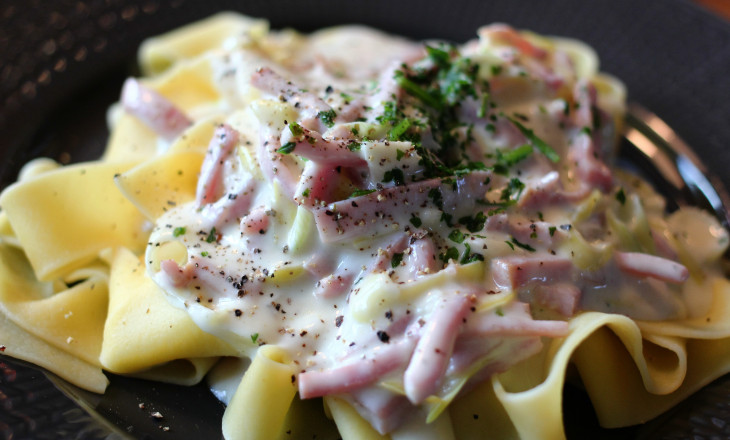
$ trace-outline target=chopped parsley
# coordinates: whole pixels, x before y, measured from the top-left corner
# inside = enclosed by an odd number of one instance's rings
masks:
[[[294,137],[298,137],[302,135],[304,133],[304,129],[297,123],[293,122],[289,124],[289,128],[291,133]]]
[[[448,248],[447,248],[446,252],[439,255],[440,260],[445,263],[447,263],[451,260],[458,261],[459,257],[459,252],[457,248],[455,247],[450,247]]]
[[[278,153],[285,154],[289,154],[295,150],[296,144],[295,142],[288,142],[285,144],[277,150]]]
[[[333,127],[334,125],[334,119],[336,118],[336,114],[334,110],[329,110],[327,111],[323,111],[319,112],[317,116],[321,120],[323,124],[329,128]]]
[[[259,333],[255,333],[251,335],[251,336],[252,343],[256,344],[259,336]]]
[[[534,147],[543,154],[551,161],[554,163],[560,162],[560,157],[555,150],[551,147],[543,140],[534,134],[533,130],[529,129],[516,119],[508,117],[507,118],[525,137],[530,143]]]
[[[508,172],[509,167],[529,157],[533,151],[533,147],[529,144],[524,144],[514,149],[504,152],[497,150],[496,162],[493,169],[496,173],[506,175]]]
[[[473,216],[468,216],[462,217],[458,219],[458,223],[464,225],[468,231],[473,233],[481,231],[484,227],[487,217],[483,212],[479,212]]]
[[[623,189],[624,188],[620,188],[616,194],[615,196],[617,201],[622,205],[625,205],[626,201],[626,195]]]
[[[516,238],[512,237],[510,242],[507,242],[510,243],[511,242],[514,246],[511,246],[513,250],[515,246],[521,248],[530,252],[534,252],[537,250],[536,249],[529,245],[524,243],[519,242]]]
[[[205,240],[208,243],[212,243],[216,241],[217,241],[217,232],[215,227],[213,227],[210,231]]]
[[[419,217],[411,215],[410,222],[413,226],[417,228],[421,226],[422,225],[422,221]]]
[[[478,253],[471,253],[471,248],[469,244],[465,243],[465,249],[462,257],[459,264],[466,264],[477,261],[484,261],[483,255]]]
[[[184,235],[186,232],[186,228],[184,227],[176,227],[173,231],[173,235],[174,237],[178,237]]]
[[[392,268],[396,268],[401,264],[403,257],[403,253],[394,253],[391,260],[391,266]]]
[[[464,233],[458,229],[453,229],[449,235],[448,234],[448,238],[452,241],[457,243],[461,243],[464,241],[465,237]]]
[[[355,191],[349,196],[350,198],[363,196],[369,194],[370,194],[376,191],[375,189],[364,189],[360,190],[357,190]]]
[[[404,174],[402,170],[398,168],[394,168],[384,173],[384,177],[382,181],[383,183],[392,182],[399,186],[405,184],[405,178]]]
[[[389,131],[388,136],[389,139],[394,141],[401,140],[406,132],[413,122],[410,118],[406,118],[401,120]]]

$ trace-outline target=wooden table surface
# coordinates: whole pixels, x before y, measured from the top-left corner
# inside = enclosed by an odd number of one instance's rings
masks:
[[[710,10],[725,18],[726,20],[730,20],[730,0],[694,0],[698,3]]]

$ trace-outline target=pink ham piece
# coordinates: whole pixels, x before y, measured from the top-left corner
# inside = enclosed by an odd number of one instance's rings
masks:
[[[167,140],[172,140],[179,136],[183,131],[193,123],[192,119],[170,101],[155,91],[143,85],[133,78],[129,78],[124,83],[121,96],[122,105],[125,110],[136,117],[158,134]]]
[[[414,342],[413,338],[404,338],[397,342],[392,342],[379,346],[361,358],[346,365],[323,371],[309,371],[298,374],[299,396],[304,399],[333,394],[347,393],[367,386],[382,378],[386,374],[405,365],[410,357],[413,350]]]
[[[469,316],[462,332],[462,338],[468,339],[473,338],[480,338],[526,336],[562,337],[568,334],[568,323],[564,321],[536,320],[531,316],[529,304],[516,301],[498,309],[499,313],[495,312],[488,312]]]
[[[607,194],[613,187],[613,177],[610,169],[604,162],[599,159],[598,154],[593,137],[589,133],[582,132],[575,136],[569,148],[568,157],[568,162],[573,168],[576,179],[583,187],[589,191],[596,188]]]
[[[285,130],[280,142],[284,145],[292,141],[295,145],[291,153],[296,154],[312,161],[322,164],[333,166],[351,167],[356,166],[367,166],[367,162],[361,157],[359,153],[352,151],[349,147],[353,141],[345,140],[335,140],[323,138],[321,134],[315,131],[304,128],[302,128],[303,134],[297,138],[292,138],[290,130]]]
[[[204,205],[200,212],[201,216],[201,227],[209,229],[214,226],[219,229],[229,222],[239,219],[249,212],[253,199],[256,182],[251,175],[246,174],[236,183],[234,189],[218,199],[216,202]]]
[[[572,317],[577,311],[582,293],[579,287],[571,283],[557,283],[549,285],[540,285],[535,287],[532,292],[532,303],[536,305],[556,312],[565,317]]]
[[[540,352],[543,346],[541,338],[536,336],[524,336],[520,337],[511,337],[495,338],[487,341],[480,339],[458,339],[447,373],[449,375],[458,374],[466,370],[481,359],[492,357],[484,367],[469,378],[467,384],[461,389],[461,393],[465,393],[477,384],[486,380],[496,374],[506,371],[512,366]]]
[[[411,240],[410,251],[405,259],[405,265],[412,279],[425,274],[435,273],[438,269],[435,246],[432,239],[424,236],[420,238],[413,237]]]
[[[222,174],[224,163],[237,144],[239,137],[238,132],[226,124],[223,124],[217,127],[211,140],[205,157],[202,164],[196,192],[196,202],[199,207],[215,202],[220,196],[223,189]]]
[[[483,38],[485,37],[502,42],[508,45],[516,48],[525,55],[535,58],[544,59],[547,55],[547,51],[532,44],[513,28],[505,24],[500,23],[496,23],[480,28],[478,32],[479,36]]]
[[[518,255],[496,258],[491,261],[491,271],[495,282],[499,287],[512,290],[516,290],[531,283],[547,284],[571,280],[574,267],[572,262],[568,259],[547,254],[535,254],[531,255]]]
[[[333,256],[323,250],[318,250],[304,262],[303,266],[305,270],[315,277],[323,277],[333,272],[336,266],[333,260]]]
[[[408,235],[405,233],[396,233],[384,248],[378,248],[377,255],[367,269],[365,273],[373,273],[387,270],[390,266],[393,256],[393,254],[402,252],[408,247]]]
[[[250,212],[250,213],[241,219],[240,228],[244,235],[261,234],[265,234],[269,227],[270,219],[269,211],[264,207],[258,207]]]
[[[531,221],[527,218],[518,216],[515,214],[508,215],[503,213],[494,215],[488,218],[485,224],[486,231],[499,231],[510,235],[519,241],[523,243],[531,244],[538,243],[544,246],[551,246],[560,241],[565,235],[565,231],[549,223],[542,221]]]
[[[313,294],[317,297],[326,298],[334,298],[343,294],[349,290],[354,279],[355,273],[351,271],[347,273],[346,269],[338,269],[336,272],[325,277],[318,281]]]
[[[302,117],[301,124],[303,127],[321,132],[325,131],[327,127],[318,118],[319,113],[324,112],[332,111],[331,107],[325,103],[322,99],[310,92],[305,91],[267,67],[263,67],[254,72],[251,77],[251,84],[255,87],[262,91],[278,97],[282,100],[290,103],[299,110]]]
[[[294,200],[303,205],[313,207],[318,205],[322,202],[329,203],[335,201],[335,195],[340,186],[340,178],[335,167],[321,164],[313,161],[310,161],[305,164],[304,169],[294,192]]]
[[[385,69],[383,71],[379,79],[377,92],[368,98],[368,107],[374,109],[381,109],[385,102],[396,100],[396,101],[404,94],[403,90],[395,79],[395,72],[403,69],[401,61],[394,61]]]
[[[325,207],[315,208],[314,212],[315,220],[321,240],[326,243],[352,239],[356,237],[377,236],[391,232],[401,225],[405,226],[408,222],[410,217],[429,205],[429,191],[438,188],[441,184],[440,179],[432,179],[407,185],[387,188],[377,192],[332,203]]]
[[[632,252],[615,252],[615,260],[619,268],[623,271],[632,275],[640,277],[648,277],[671,283],[682,283],[688,279],[689,275],[688,269],[683,265],[674,261],[648,254]]]
[[[443,376],[447,369],[460,328],[469,309],[470,301],[468,297],[461,295],[454,295],[438,305],[428,320],[416,347],[412,357],[404,374],[404,387],[406,395],[411,402],[415,405],[422,403],[426,398],[436,392]]]
[[[373,237],[392,232],[409,224],[409,219],[413,216],[417,216],[424,208],[437,207],[456,218],[467,213],[472,212],[479,199],[483,201],[491,174],[487,172],[473,172],[456,180],[456,185],[451,182],[444,183],[441,179],[431,179],[400,186],[386,188],[373,193],[332,203],[324,207],[315,208],[313,212],[321,240],[326,243],[342,241],[358,237]]]
[[[355,391],[348,396],[344,396],[345,399],[350,400],[353,406],[363,418],[365,418],[380,434],[384,435],[392,431],[402,424],[404,419],[415,410],[409,403],[405,396],[399,395],[382,388],[374,386]]]
[[[262,136],[257,149],[257,156],[262,173],[269,182],[277,181],[285,195],[294,200],[298,181],[297,176],[299,173],[293,158],[277,152],[281,145],[278,139],[274,139],[273,136]]]
[[[572,114],[572,119],[575,126],[580,129],[585,128],[591,129],[593,125],[593,110],[597,101],[597,92],[595,87],[591,83],[584,79],[577,82],[573,90],[573,95],[575,103],[576,104]]]
[[[186,287],[193,279],[195,268],[189,264],[181,267],[172,259],[160,261],[160,267],[161,271],[173,286],[179,288]]]

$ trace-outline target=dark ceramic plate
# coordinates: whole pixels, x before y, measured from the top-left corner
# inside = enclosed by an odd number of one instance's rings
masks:
[[[685,0],[573,0],[407,1],[267,0],[230,1],[154,0],[59,0],[51,3],[38,0],[3,0],[0,4],[0,189],[15,180],[20,166],[33,157],[48,156],[67,163],[92,159],[101,155],[106,139],[105,110],[116,99],[124,77],[135,73],[134,58],[138,43],[144,38],[225,9],[269,18],[275,28],[290,26],[305,31],[342,23],[361,23],[415,38],[438,37],[456,41],[468,40],[480,24],[501,21],[542,33],[580,38],[598,50],[603,70],[620,77],[628,86],[630,99],[657,114],[672,130],[639,107],[632,110],[620,160],[623,165],[640,170],[676,204],[696,204],[712,210],[727,226],[728,218],[722,186],[730,184],[730,122],[730,25]],[[220,417],[224,409],[203,386],[186,388],[114,376],[104,397],[87,393],[21,362],[0,356],[0,437],[7,439],[87,439],[112,438],[181,439],[220,438]],[[567,387],[564,406],[568,438],[628,439],[730,438],[730,377],[722,377],[660,418],[642,426],[613,430],[600,430],[584,393]],[[645,154],[647,142],[657,147],[660,156]],[[161,421],[150,416],[155,410],[165,415]]]

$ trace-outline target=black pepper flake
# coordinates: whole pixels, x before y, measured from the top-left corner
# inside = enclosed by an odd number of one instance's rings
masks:
[[[391,310],[389,310],[385,312],[385,318],[391,321],[393,320],[393,314]]]
[[[242,315],[242,311],[240,309],[236,309],[234,312],[236,317],[240,317]]]
[[[335,324],[338,329],[341,325],[343,321],[344,317],[343,315],[338,315],[335,320]]]
[[[376,333],[379,340],[384,343],[389,343],[390,336],[384,331],[377,331],[377,333]]]

